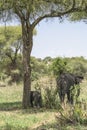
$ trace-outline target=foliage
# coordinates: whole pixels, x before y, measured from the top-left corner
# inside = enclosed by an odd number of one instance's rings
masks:
[[[4,27],[6,26],[1,26],[0,29],[0,44],[7,44],[5,43],[9,44],[13,44],[14,42],[15,41],[20,39],[21,37],[21,26],[8,26]],[[2,40],[2,38],[3,38],[3,39]]]
[[[77,21],[83,21],[87,23],[87,1],[86,0],[82,1],[84,0],[76,0],[76,8],[75,6],[76,10],[74,14],[74,12],[68,15],[69,16],[68,19],[70,21],[76,22]]]
[[[30,130],[28,129],[33,130],[46,129],[51,130],[49,129],[56,130],[86,130],[87,128],[87,89],[87,81],[85,80],[81,86],[81,93],[80,97],[82,100],[84,95],[84,97],[86,105],[86,107],[83,106],[83,99],[80,105],[80,103],[77,105],[73,107],[67,105],[66,107],[65,105],[65,109],[60,109],[61,107],[57,99],[58,104],[55,104],[59,106],[58,107],[55,111],[54,106],[52,107],[53,109],[42,108],[40,109],[32,108],[32,109],[30,108],[26,110],[22,110],[21,101],[22,97],[23,85],[21,84],[17,84],[19,85],[13,84],[12,86],[8,86],[6,83],[6,87],[0,87],[0,129],[3,130],[11,129],[14,130]],[[41,88],[41,90],[45,89],[46,87],[50,87],[50,91],[54,92],[55,88],[55,85],[52,79],[52,77],[49,78],[49,85],[48,82],[47,77],[42,77],[41,84],[39,84]],[[56,120],[55,118],[56,115]],[[52,89],[51,87],[52,85]],[[45,84],[46,83],[48,84]],[[38,84],[37,85],[38,87]],[[53,98],[54,100],[54,97]]]
[[[54,110],[42,108],[41,109],[31,108],[30,108],[26,110],[22,110],[22,106],[21,103],[23,87],[22,86],[24,85],[20,84],[16,85],[17,84],[13,84],[13,86],[10,86],[6,85],[6,87],[0,87],[0,130],[10,130],[8,129],[15,130],[29,130],[29,129],[31,130],[38,127],[39,125],[44,124],[48,125],[49,123],[50,121],[50,123],[55,122],[55,115],[56,111]]]
[[[60,57],[56,57],[58,58],[53,58],[50,64],[49,63],[50,72],[51,72],[55,73],[53,74],[57,76],[63,72],[68,72],[73,73],[77,75],[81,75],[85,76],[87,72],[87,60],[83,57],[74,57],[70,58],[64,57],[66,58]]]
[[[81,84],[80,88],[81,86],[81,91],[80,96],[77,103],[73,104],[75,105],[73,106],[70,104],[62,104],[62,109],[60,109],[60,110],[57,116],[56,116],[58,127],[63,130],[70,130],[72,126],[73,129],[82,129],[81,125],[87,125],[87,103],[86,96],[87,90],[86,92],[87,87],[86,85],[87,81],[85,81]],[[73,125],[76,126],[78,125],[79,123],[79,127],[73,128]],[[84,126],[83,129],[85,129]]]
[[[10,60],[14,59],[16,54],[17,52],[17,54],[20,53],[21,54],[23,49],[22,34],[21,26],[8,26],[4,27],[6,26],[1,26],[0,29],[0,52],[1,56],[0,54],[0,59],[4,60],[1,58],[6,58],[6,57],[10,58]],[[33,35],[36,35],[36,30],[34,30]]]
[[[4,75],[11,76],[11,80],[10,83],[13,82],[19,82],[23,77],[23,68],[22,61],[23,63],[22,58],[22,54],[21,54],[23,50],[22,36],[21,32],[22,34],[21,26],[5,26],[7,27],[1,26],[0,29],[0,55],[1,53],[0,58],[0,66],[1,72],[0,70],[1,74],[3,71]],[[36,30],[34,30],[33,34],[36,35]]]
[[[51,66],[51,70],[53,71],[54,75],[58,75],[57,76],[61,74],[62,72],[66,72],[67,70],[66,66],[67,64],[66,60],[64,58],[58,57],[59,58],[55,58],[53,61],[52,65]]]
[[[9,14],[13,14],[12,18],[18,18],[20,20],[22,29],[22,33],[23,47],[23,64],[24,84],[23,100],[23,104],[24,108],[27,108],[29,104],[29,98],[28,94],[29,94],[27,90],[30,90],[31,88],[31,72],[30,59],[33,43],[33,31],[37,24],[42,20],[46,18],[50,18],[57,17],[60,19],[65,15],[67,15],[67,14],[77,10],[79,5],[80,8],[79,1],[80,0],[77,0],[77,2],[74,0],[46,0],[48,1],[40,0],[21,0],[3,0],[5,1],[0,1],[0,14],[3,19],[8,20],[9,16]],[[59,68],[59,72],[60,74],[62,70],[63,72],[65,68],[60,69],[61,67]],[[85,8],[87,6],[84,6],[84,2],[82,2],[83,7]],[[62,66],[64,66],[63,64]],[[15,16],[16,14],[16,17]]]
[[[10,17],[9,16],[9,13],[13,13],[12,12],[18,15],[19,17],[23,15],[26,16],[28,16],[29,18],[30,20],[31,18],[31,22],[32,22],[38,18],[36,17],[44,17],[39,20],[41,20],[46,17],[57,17],[59,16],[60,18],[59,13],[61,16],[64,12],[68,13],[66,12],[72,11],[72,10],[74,7],[74,0],[69,0],[71,1],[65,0],[46,0],[48,1],[41,0],[37,1],[39,0],[33,0],[35,1],[29,0],[31,1],[25,0],[21,0],[17,1],[17,0],[16,1],[12,0],[7,0],[5,1],[1,1],[0,4],[0,8],[3,10],[0,10],[1,11],[6,10],[6,9],[11,11],[8,12],[7,15],[8,17],[6,18]],[[29,16],[30,15],[26,13],[30,13],[31,14],[30,18]],[[4,17],[7,17],[5,16],[1,15]],[[20,9],[19,11],[17,10]],[[13,9],[11,10],[9,9]],[[14,18],[13,16],[12,18]],[[7,19],[5,19],[7,20],[9,20]],[[21,14],[22,13],[24,14]]]
[[[28,89],[30,92],[31,87],[31,75],[30,58],[33,45],[33,31],[37,24],[42,20],[48,18],[58,17],[59,19],[66,14],[72,12],[74,8],[75,2],[75,0],[60,0],[62,1],[50,0],[46,1],[42,0],[23,0],[6,0],[4,1],[0,1],[0,11],[1,17],[7,20],[9,18],[9,14],[12,14],[13,12],[13,16],[12,18],[19,18],[19,19],[21,23],[22,31],[23,49],[23,64],[24,84],[23,100],[23,104],[24,108],[28,108],[30,102],[29,101],[29,92],[27,91]],[[16,14],[16,17],[15,16]]]
[[[40,78],[40,77],[45,75],[48,74],[47,66],[46,65],[43,61],[44,60],[39,60],[38,58],[32,57],[31,58],[31,65],[32,73],[31,71],[32,81]]]
[[[22,45],[21,40],[21,27],[19,26],[10,26],[6,27],[6,28],[2,26],[1,28],[0,26],[0,50],[1,54],[0,57],[2,65],[1,66],[2,70],[4,68],[8,69],[7,68],[6,66],[10,66],[11,67],[10,69],[11,71],[11,68],[16,68],[17,56],[18,52],[21,48]],[[2,38],[3,36],[3,40]]]
[[[49,60],[45,62],[45,60],[40,59],[33,57],[31,57],[31,68],[32,70],[31,75],[32,81],[34,81],[40,78],[41,77],[48,75],[49,76],[55,71],[56,74],[59,74],[60,70],[59,69],[61,69],[62,70],[63,68],[65,72],[66,71],[79,75],[81,75],[85,76],[87,72],[87,60],[83,58],[79,57],[69,58],[59,58],[61,57],[57,58],[59,57],[55,58],[52,58],[50,62]],[[22,58],[20,54],[18,54],[17,57],[17,65],[15,70],[11,70],[10,62],[9,58],[5,58],[5,62],[4,60],[0,62],[0,71],[1,79],[3,79],[3,75],[5,79],[7,76],[5,75],[9,74],[13,77],[11,81],[15,81],[17,80],[16,79],[16,77],[15,80],[14,79],[15,76],[18,75],[16,76],[20,78],[18,78],[17,79],[19,79],[19,81],[21,81],[23,77],[23,71]],[[60,62],[60,64],[55,62],[55,61],[59,62],[55,59],[61,59],[59,60],[63,62]],[[66,66],[65,64],[66,62]]]
[[[19,48],[20,50],[22,45],[21,36],[21,26],[9,26],[5,27],[4,26],[0,27],[0,51],[2,55],[2,56],[6,57],[7,55],[10,59],[13,58],[14,54],[17,48],[18,50],[17,51],[19,51]]]
[[[49,57],[45,57],[43,60],[43,62],[47,64],[47,65],[51,64],[49,63],[52,62],[53,58]]]
[[[40,77],[38,80],[34,81],[33,80],[32,87],[31,89],[40,91],[42,96],[43,106],[46,108],[51,108],[52,110],[52,108],[56,109],[60,109],[60,105],[58,95],[56,88],[56,82],[54,77],[50,76],[42,76],[44,77]]]
[[[52,87],[54,86],[50,86],[46,88],[45,87],[44,94],[44,98],[43,96],[44,100],[43,103],[44,101],[44,106],[47,108],[56,109],[60,109],[60,105],[58,99],[58,94],[55,88]]]
[[[87,124],[86,116],[85,111],[78,105],[80,104],[76,104],[75,106],[66,105],[63,110],[62,108],[59,112],[60,114],[57,115],[56,118],[59,128],[62,129],[68,125],[71,125],[84,124],[82,125]]]
[[[73,58],[68,58],[67,61],[67,65],[68,71],[70,71],[72,73],[79,75],[83,75],[84,76],[87,72],[87,60],[85,59],[83,58],[85,57],[71,57]]]

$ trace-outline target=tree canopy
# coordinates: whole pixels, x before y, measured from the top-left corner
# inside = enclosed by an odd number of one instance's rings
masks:
[[[75,8],[75,13],[73,12],[68,15],[68,17],[69,15],[68,20],[76,22],[74,21],[82,21],[87,22],[87,0],[77,0],[75,5],[76,7],[75,6],[76,10]]]
[[[23,20],[24,19],[25,21],[29,20],[29,24],[33,24],[33,27],[35,27],[42,19],[47,18],[53,17],[57,17],[61,18],[61,16],[66,14],[72,11],[74,7],[75,3],[75,0],[44,0],[46,1],[42,0],[14,0],[16,1],[12,0],[4,0],[4,1],[2,0],[0,3],[0,10],[1,12],[3,11],[3,13],[1,13],[1,18],[2,17],[6,19],[3,20],[8,20],[9,16],[11,16],[13,17],[12,18],[16,17],[18,18],[19,16],[19,20]],[[15,15],[13,16],[13,15],[9,15],[10,12],[10,14],[14,13]]]

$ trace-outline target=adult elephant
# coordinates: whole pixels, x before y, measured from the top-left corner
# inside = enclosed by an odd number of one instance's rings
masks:
[[[75,89],[75,85],[77,85],[77,91],[76,98],[79,96],[80,92],[80,88],[79,83],[82,81],[83,77],[84,76],[79,76],[69,73],[62,73],[59,77],[58,79],[57,77],[57,86],[59,94],[60,101],[63,102],[64,102],[65,96],[66,94],[67,96],[67,98],[70,103],[73,104],[74,100],[74,95],[75,95],[74,91]]]

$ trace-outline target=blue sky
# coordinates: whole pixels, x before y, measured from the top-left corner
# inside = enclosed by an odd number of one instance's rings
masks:
[[[85,58],[87,58],[87,24],[86,24],[83,22],[71,22],[65,21],[61,23],[57,20],[59,19],[53,19],[48,21],[44,20],[37,25],[36,30],[37,30],[37,34],[33,39],[33,46],[32,53],[31,55],[36,57],[39,58],[44,58],[48,56],[52,57],[56,57],[60,56],[64,57],[68,57],[83,56]],[[12,22],[12,25],[14,24],[15,26],[15,22]],[[9,24],[6,25],[11,25],[11,23]],[[3,25],[2,23],[1,25]],[[17,22],[16,23],[17,25]]]
[[[46,21],[45,20],[39,23],[36,28],[37,30],[37,34],[38,35],[34,36],[34,40],[32,52],[32,56],[34,56],[38,58],[44,58],[48,56],[55,57],[60,56],[67,57],[84,56],[86,59],[87,57],[87,24],[86,24],[83,22],[77,22],[73,23],[66,21],[62,22],[64,23],[59,23],[58,19],[54,20]]]

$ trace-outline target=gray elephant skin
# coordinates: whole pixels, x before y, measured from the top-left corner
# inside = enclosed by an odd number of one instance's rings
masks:
[[[68,102],[72,104],[73,104],[74,100],[74,95],[73,90],[75,89],[75,85],[79,85],[83,79],[83,76],[79,76],[74,74],[68,73],[62,73],[57,79],[57,87],[59,95],[59,96],[61,103],[64,102],[65,96],[66,94],[67,96]],[[80,85],[77,90],[77,96],[76,94],[77,98],[80,94]]]

